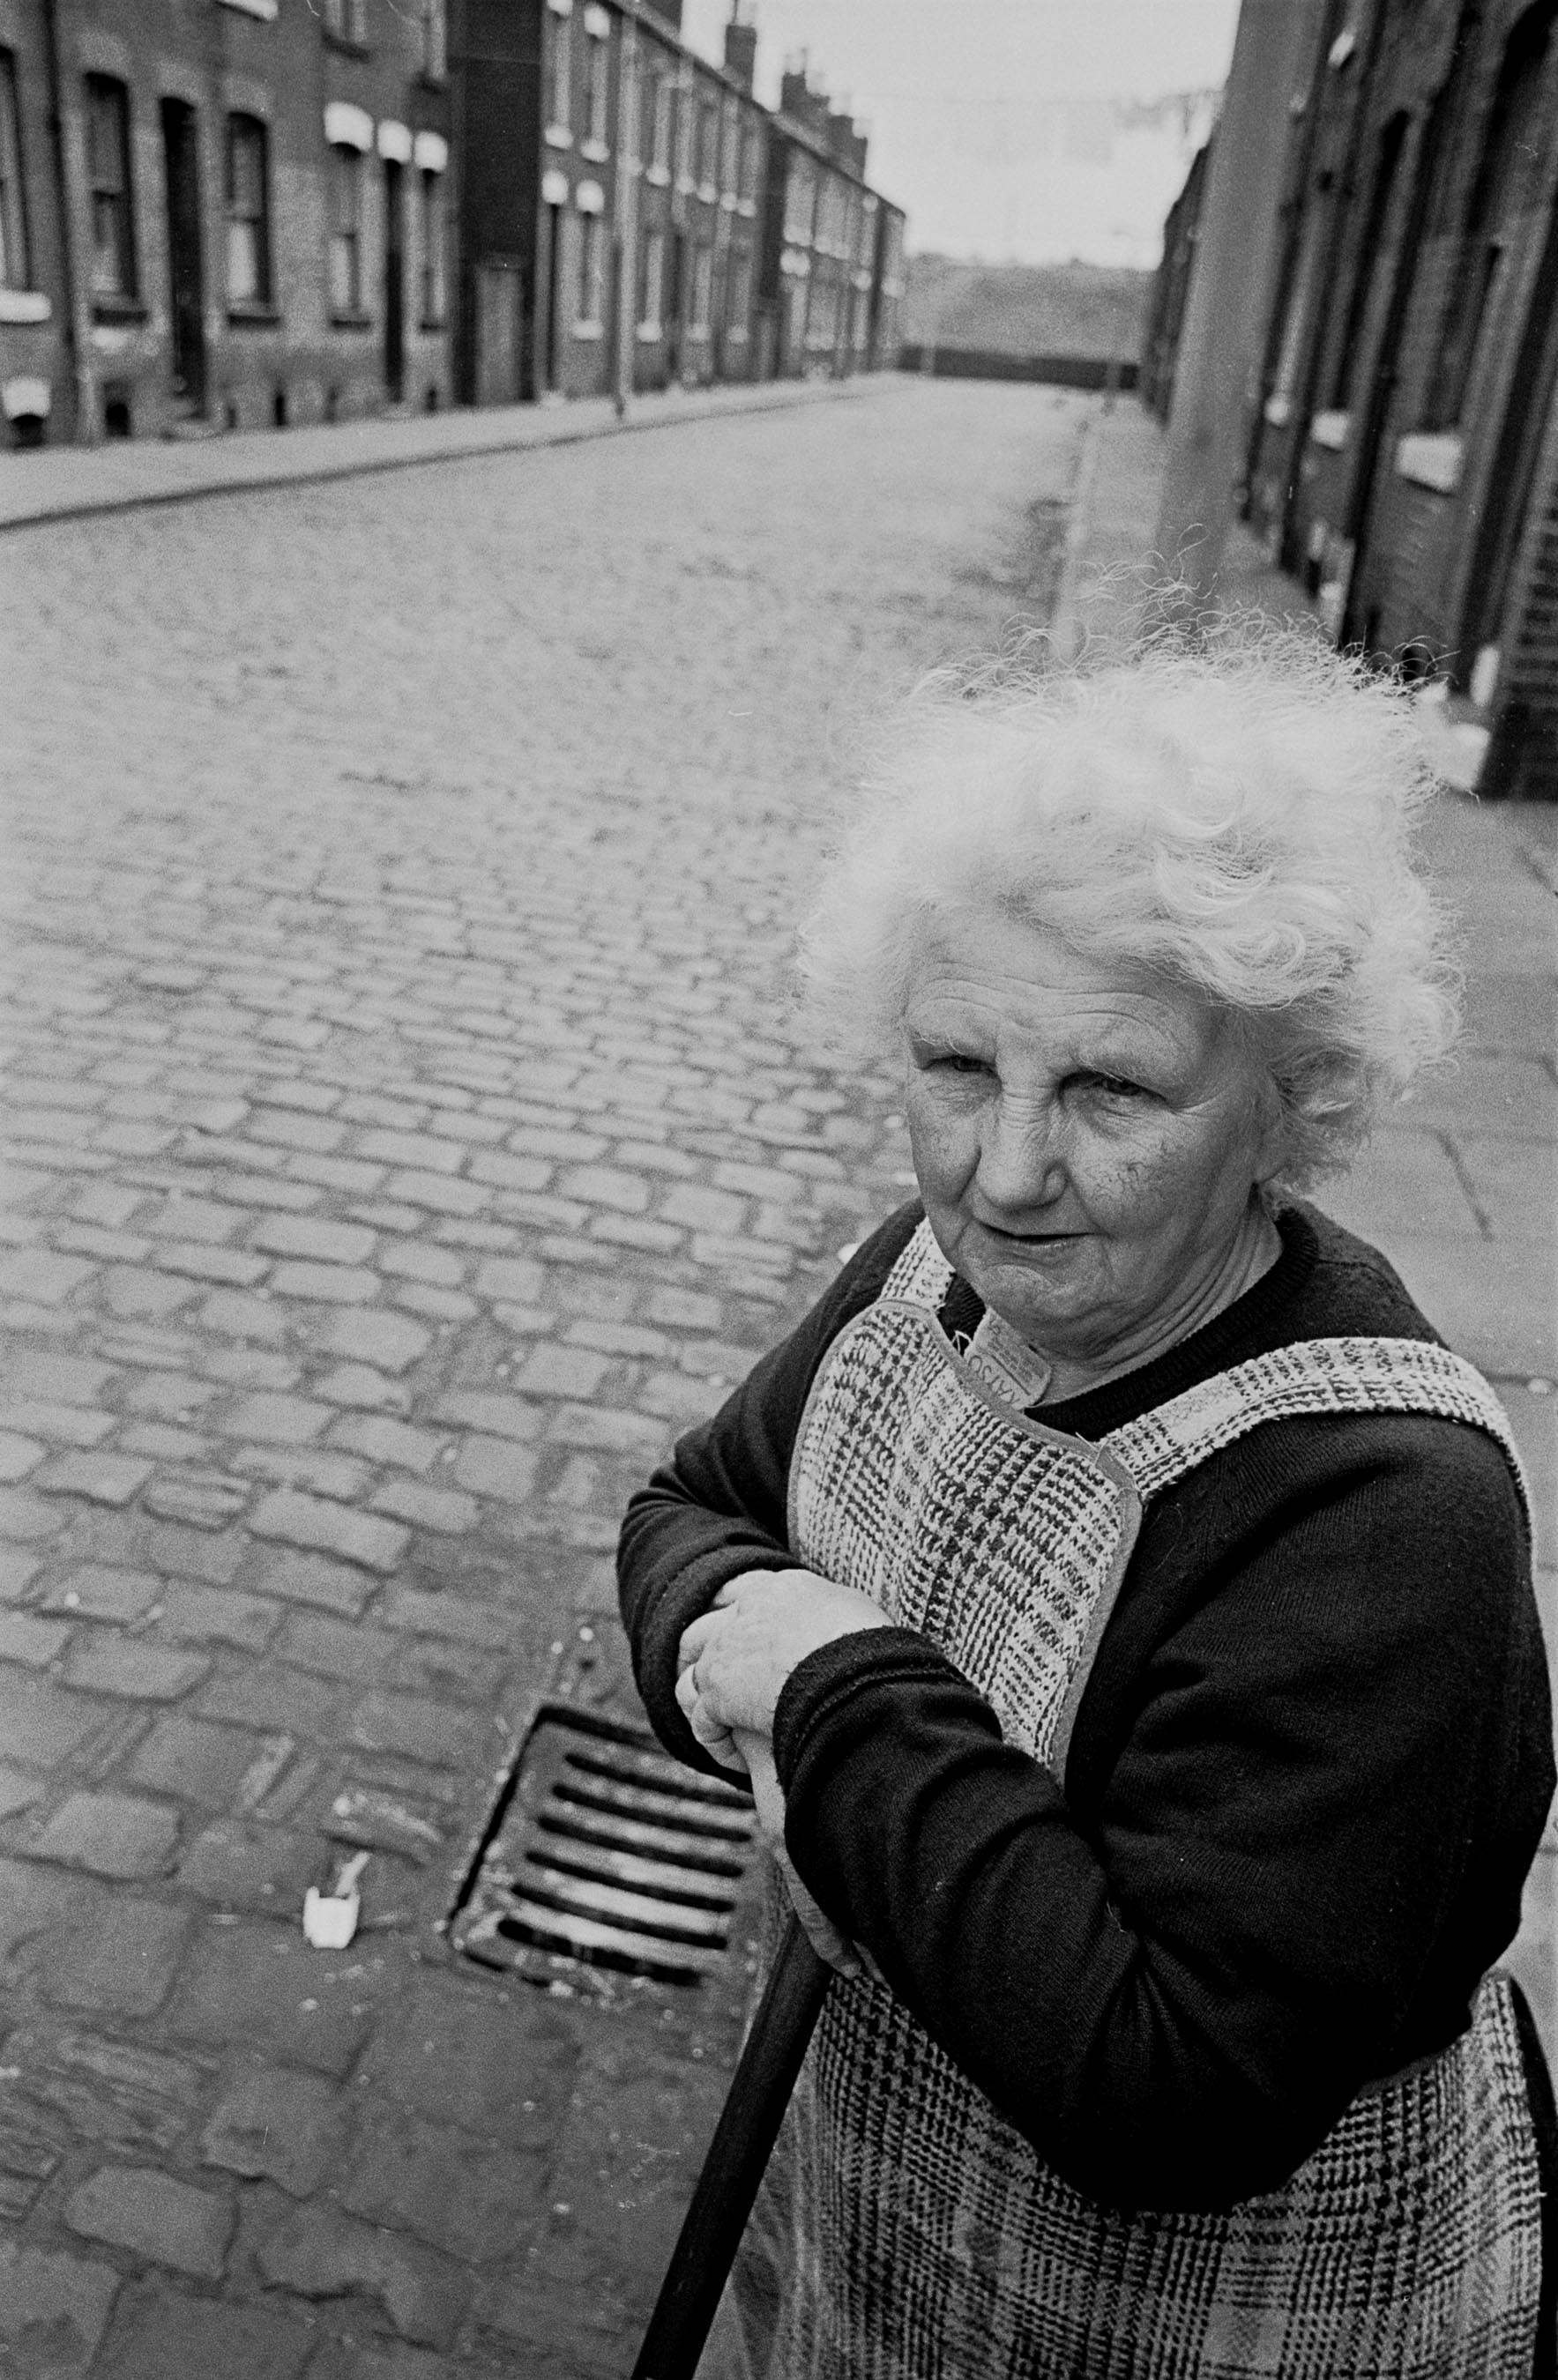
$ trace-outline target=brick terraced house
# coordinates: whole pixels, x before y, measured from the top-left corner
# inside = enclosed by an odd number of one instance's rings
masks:
[[[757,30],[737,15],[726,28],[721,65],[699,57],[682,42],[680,0],[452,0],[451,62],[456,82],[462,286],[456,384],[467,402],[590,395],[879,367],[895,362],[904,217],[865,184],[866,140],[797,73],[786,74],[777,115],[753,96]]]
[[[785,376],[836,376],[858,370],[895,368],[902,342],[899,314],[904,288],[903,214],[865,184],[867,143],[846,115],[832,108],[824,92],[813,91],[804,69],[791,68],[782,78],[780,109],[771,135],[760,292],[772,339],[775,372]]]
[[[442,0],[0,0],[0,396],[13,443],[282,425],[448,401],[446,196],[450,145]]]
[[[716,65],[681,41],[679,0],[0,0],[0,406],[9,445],[267,428],[463,403],[483,405],[893,366],[898,357],[904,217],[864,183],[865,139],[797,74],[785,77],[787,115],[754,97],[756,29],[734,15]]]
[[[1306,579],[1337,638],[1443,683],[1454,708],[1489,729],[1481,791],[1558,800],[1558,0],[1332,0],[1312,78],[1296,101],[1279,277],[1249,443],[1248,512],[1282,565]]]

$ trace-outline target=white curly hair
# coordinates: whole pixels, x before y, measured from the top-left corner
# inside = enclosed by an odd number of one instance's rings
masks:
[[[1347,1164],[1381,1107],[1450,1047],[1457,1024],[1457,974],[1445,951],[1445,924],[1413,864],[1413,823],[1433,783],[1411,703],[1399,686],[1297,634],[1245,616],[1207,633],[1150,638],[1129,658],[1068,670],[1007,662],[927,678],[884,733],[800,949],[809,1011],[833,1046],[862,1059],[898,1054],[905,1002],[927,924],[951,909],[997,908],[1059,933],[1083,954],[1193,990],[1237,1020],[1268,1069],[1287,1125],[1281,1181],[1296,1189]]]

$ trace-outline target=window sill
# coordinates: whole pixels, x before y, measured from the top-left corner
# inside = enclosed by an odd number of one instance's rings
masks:
[[[268,301],[238,301],[230,302],[227,310],[227,319],[230,324],[266,327],[279,326],[282,321],[281,310]]]
[[[1445,496],[1458,492],[1464,458],[1464,440],[1458,431],[1408,433],[1398,441],[1395,455],[1396,476]]]
[[[371,45],[350,40],[344,36],[335,34],[325,29],[323,33],[324,47],[340,55],[366,61],[371,55]]]
[[[722,211],[730,213],[736,212],[738,202],[734,193],[725,192],[721,195],[719,204]]]
[[[600,341],[604,337],[604,325],[600,320],[581,320],[573,324],[573,335],[577,340]]]
[[[331,328],[346,330],[371,330],[373,326],[373,317],[365,311],[342,311],[333,310],[328,318]]]
[[[668,188],[671,180],[670,171],[664,165],[651,164],[645,169],[645,179],[651,185],[657,188]]]
[[[426,91],[442,94],[449,88],[447,71],[436,74],[424,69],[418,74],[415,79],[419,88]]]
[[[1267,424],[1274,428],[1285,427],[1291,417],[1291,401],[1288,395],[1281,393],[1274,393],[1267,398],[1263,409],[1263,419]]]
[[[447,328],[447,317],[443,314],[435,316],[425,316],[420,319],[418,327],[420,334],[429,334],[441,333]]]
[[[274,21],[278,13],[278,0],[221,0],[221,5],[266,22]]]
[[[696,194],[700,203],[707,204],[714,203],[718,195],[716,186],[711,182],[705,182],[698,186]]]
[[[147,308],[140,299],[132,297],[98,293],[91,299],[93,322],[107,323],[141,322],[147,320]]]
[[[52,319],[52,304],[47,295],[40,290],[0,288],[0,323],[11,325],[44,323]]]
[[[579,154],[582,160],[591,163],[603,163],[608,160],[611,152],[609,147],[604,141],[590,138],[580,144]]]
[[[1330,452],[1339,452],[1346,445],[1350,429],[1350,414],[1345,410],[1332,409],[1316,413],[1310,423],[1308,436],[1311,443]]]
[[[753,218],[757,212],[756,200],[751,197],[744,196],[737,201],[737,211],[743,217]]]
[[[657,322],[639,322],[636,328],[636,337],[640,344],[658,344],[663,336],[663,329],[662,323]]]
[[[550,124],[544,128],[543,139],[548,146],[557,149],[571,149],[573,145],[573,136],[567,128]]]

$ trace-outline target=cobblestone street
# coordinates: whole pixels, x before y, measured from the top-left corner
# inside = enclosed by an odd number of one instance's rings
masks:
[[[678,1428],[712,1407],[909,1179],[889,1085],[838,1079],[797,1037],[785,1006],[789,941],[858,715],[927,662],[980,645],[1051,601],[1083,407],[1047,391],[900,381],[817,404],[555,449],[58,523],[6,538],[0,596],[13,808],[5,868],[12,1164],[0,1265],[0,2371],[40,2380],[436,2380],[447,2372],[582,2380],[626,2373],[724,2083],[734,2020],[645,1998],[608,2011],[465,1965],[436,1933],[513,1732],[551,1677],[624,1707],[610,1555],[624,1499]],[[300,1905],[364,1847],[363,1929],[346,1954],[307,1948]]]

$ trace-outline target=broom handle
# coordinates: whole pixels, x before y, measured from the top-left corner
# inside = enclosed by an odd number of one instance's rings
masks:
[[[834,1971],[815,1952],[797,1918],[792,1913],[730,2087],[630,2380],[692,2380]]]

